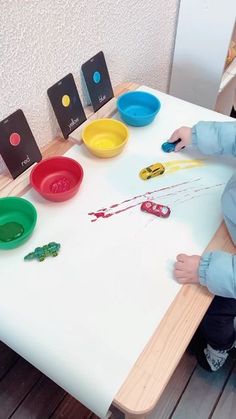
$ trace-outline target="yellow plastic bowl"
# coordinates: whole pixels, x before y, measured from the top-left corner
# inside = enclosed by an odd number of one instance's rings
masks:
[[[82,138],[85,145],[92,154],[98,157],[107,158],[115,156],[121,153],[124,147],[127,142],[129,134],[128,128],[121,122],[117,120],[113,119],[104,119],[95,120],[87,124],[83,130],[82,134]]]

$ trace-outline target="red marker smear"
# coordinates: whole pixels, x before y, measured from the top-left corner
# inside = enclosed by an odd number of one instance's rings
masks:
[[[88,215],[96,217],[91,220],[91,222],[97,221],[100,218],[104,219],[109,218],[114,215],[116,215],[129,210],[137,206],[139,206],[148,199],[154,200],[153,199],[166,197],[177,198],[174,202],[183,202],[190,199],[194,198],[194,194],[196,197],[198,193],[204,190],[218,187],[224,184],[219,184],[206,187],[207,186],[200,186],[194,189],[194,183],[199,181],[202,179],[197,177],[197,179],[190,181],[183,182],[178,184],[166,187],[159,189],[140,195],[125,200],[120,203],[113,204],[107,208],[103,208],[94,212],[87,213]],[[183,197],[176,196],[181,193]],[[113,208],[116,208],[119,207],[115,212]],[[129,205],[125,205],[129,203]]]

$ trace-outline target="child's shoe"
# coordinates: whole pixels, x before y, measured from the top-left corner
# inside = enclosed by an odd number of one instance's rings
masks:
[[[224,364],[226,361],[229,355],[229,350],[219,350],[212,348],[208,343],[202,352],[196,353],[196,357],[200,365],[206,370],[212,372],[218,371]]]
[[[227,350],[218,350],[211,347],[206,341],[198,329],[191,341],[187,350],[190,353],[195,355],[200,366],[206,370],[210,372],[214,372],[219,370],[223,366],[227,359],[230,353],[235,356],[236,346],[236,341],[233,346]]]
[[[206,370],[211,372],[215,372],[219,370],[225,363],[229,355],[233,358],[235,358],[236,346],[236,340],[235,343],[229,349],[225,350],[219,350],[212,348],[208,343],[203,350],[199,351],[195,354],[199,364]]]

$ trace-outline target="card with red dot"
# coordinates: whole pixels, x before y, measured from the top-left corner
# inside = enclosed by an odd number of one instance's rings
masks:
[[[80,99],[74,79],[73,75],[70,73],[52,86],[47,90],[48,96],[52,106],[59,125],[63,135],[66,140],[71,133],[83,123],[86,119],[85,113]]]
[[[83,76],[87,87],[88,92],[94,111],[95,112],[111,99],[115,96],[114,95],[111,83],[109,74],[104,55],[102,50],[86,62],[81,66]]]
[[[0,122],[0,153],[13,178],[16,178],[33,164],[41,160],[42,156],[26,118],[22,110],[19,109]]]

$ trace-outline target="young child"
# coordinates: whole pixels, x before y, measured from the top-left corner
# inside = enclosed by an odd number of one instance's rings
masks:
[[[209,371],[217,371],[223,366],[229,354],[230,350],[234,348],[236,338],[236,334],[234,328],[234,319],[236,316],[236,255],[221,251],[214,251],[212,252],[205,252],[202,256],[196,255],[188,256],[184,254],[177,255],[177,260],[174,267],[174,274],[178,282],[183,284],[190,283],[199,283],[207,287],[215,296],[192,341],[192,345],[199,363],[203,368]],[[180,139],[182,140],[174,147],[176,152],[180,150],[183,146],[194,145],[204,154],[209,155],[215,155],[230,154],[236,157],[236,122],[199,122],[193,128],[187,127],[181,127],[174,132],[169,140],[170,143]],[[226,186],[222,196],[222,210],[225,222],[231,237],[236,246],[236,172],[231,178]]]

